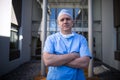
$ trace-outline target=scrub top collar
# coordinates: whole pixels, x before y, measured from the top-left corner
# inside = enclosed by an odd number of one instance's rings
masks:
[[[65,35],[60,32],[61,35],[65,38],[72,38],[70,37],[74,36],[74,35],[73,31],[71,34]]]

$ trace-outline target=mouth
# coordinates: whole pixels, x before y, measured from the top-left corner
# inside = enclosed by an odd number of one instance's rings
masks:
[[[69,27],[69,24],[64,24],[63,27]]]

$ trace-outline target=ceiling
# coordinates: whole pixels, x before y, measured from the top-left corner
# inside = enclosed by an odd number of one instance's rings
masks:
[[[48,3],[51,8],[72,8],[77,7],[75,8],[79,7],[82,7],[87,5],[88,0],[48,0]]]
[[[74,3],[83,2],[88,0],[48,0],[49,3],[55,2],[59,2],[59,3],[63,2],[68,3],[72,3],[70,2]]]

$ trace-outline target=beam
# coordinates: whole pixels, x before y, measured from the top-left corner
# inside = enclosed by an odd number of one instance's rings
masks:
[[[41,32],[41,39],[42,43],[41,56],[41,76],[46,76],[46,69],[44,64],[43,61],[42,57],[44,45],[46,38],[47,34],[46,36],[47,30],[47,0],[43,0],[43,8],[42,17],[43,15],[42,19]]]
[[[93,51],[93,30],[92,32],[93,28],[93,17],[92,13],[93,15],[92,10],[92,0],[88,0],[88,38],[89,48],[92,55]],[[93,77],[93,59],[91,59],[90,62],[88,70],[88,77]]]

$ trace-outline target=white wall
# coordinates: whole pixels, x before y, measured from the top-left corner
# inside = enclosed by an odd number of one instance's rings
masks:
[[[9,61],[9,49],[10,37],[11,21],[11,12],[12,4],[12,0],[0,0],[0,76],[5,74],[9,72],[17,67],[21,64],[30,60],[30,55],[31,57],[30,53],[31,47],[31,20],[32,4],[32,0],[23,0],[22,3],[22,23],[21,28],[22,26],[20,33],[23,37],[22,41],[20,42],[24,45],[20,45],[22,46],[21,50],[23,51],[20,51],[20,58],[16,59],[12,61]]]
[[[113,12],[113,0],[108,0],[110,1],[106,0],[102,0],[102,48],[103,62],[110,66],[120,70],[120,62],[116,61],[114,58],[114,52],[116,47],[115,42],[116,41],[115,36],[116,36],[115,31],[114,24],[113,19],[114,21]]]
[[[11,23],[10,25],[11,17],[11,1],[13,0],[0,0],[0,36],[10,37],[10,33],[9,29],[10,31],[10,27]]]
[[[18,61],[19,63],[19,60],[9,61],[9,49],[10,35],[11,21],[11,9],[12,5],[11,4],[12,0],[0,0],[0,76],[6,73],[7,73],[18,66],[19,65]]]
[[[8,47],[9,43],[10,31],[10,27],[11,23],[10,25],[11,17],[11,0],[1,0],[0,3],[0,75],[6,73],[6,71],[8,71],[9,64],[8,66],[9,60],[9,45]]]

